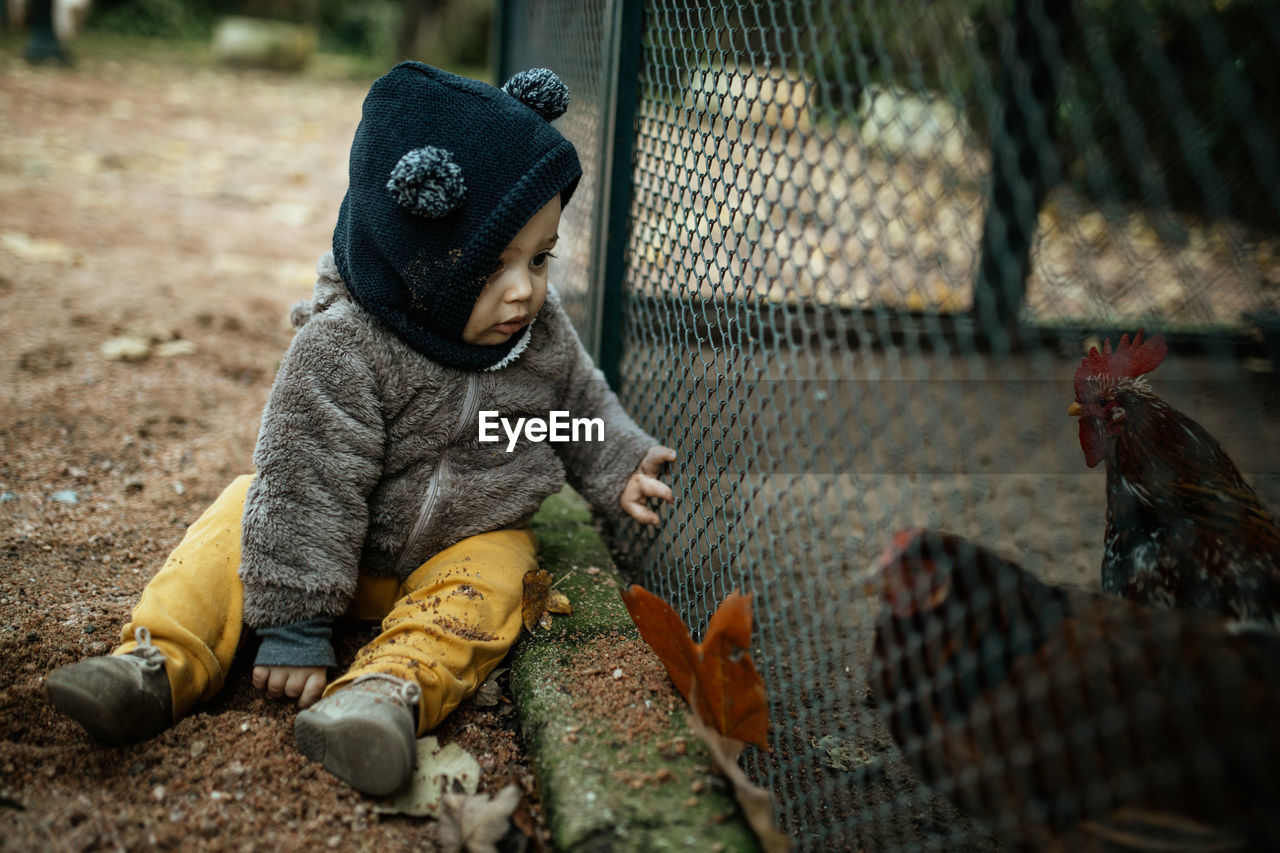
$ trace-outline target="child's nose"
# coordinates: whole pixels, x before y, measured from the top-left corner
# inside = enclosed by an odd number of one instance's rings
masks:
[[[530,274],[526,271],[518,270],[512,270],[504,283],[503,297],[505,302],[519,302],[528,300],[533,295],[533,287]]]

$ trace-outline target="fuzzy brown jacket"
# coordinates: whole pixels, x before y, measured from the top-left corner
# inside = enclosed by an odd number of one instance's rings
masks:
[[[343,614],[351,600],[359,573],[405,578],[435,553],[473,534],[526,525],[544,498],[558,491],[568,479],[597,509],[617,515],[623,486],[655,441],[626,414],[585,351],[553,290],[528,333],[527,345],[515,361],[497,370],[470,373],[436,364],[403,343],[351,297],[328,253],[320,261],[313,300],[294,307],[293,323],[300,328],[283,358],[265,409],[254,457],[257,474],[247,496],[243,520],[241,577],[244,583],[244,621],[254,629]],[[548,418],[549,411],[567,411],[571,417],[603,419],[604,441],[568,443],[532,442],[523,437],[510,453],[504,431],[496,444],[478,441],[478,412],[491,409],[513,422],[520,417]]]

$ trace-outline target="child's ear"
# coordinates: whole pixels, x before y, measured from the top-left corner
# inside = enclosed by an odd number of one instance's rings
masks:
[[[401,206],[410,212],[426,218],[439,218],[450,214],[461,205],[465,196],[465,185],[461,168],[447,150],[430,145],[407,152],[392,170],[386,188]]]
[[[549,122],[554,120],[566,112],[569,102],[569,89],[554,72],[546,68],[537,68],[516,73],[502,86],[503,90],[532,109]]]

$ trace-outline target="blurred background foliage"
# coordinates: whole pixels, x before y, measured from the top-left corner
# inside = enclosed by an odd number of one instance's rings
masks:
[[[1280,139],[1280,76],[1274,64],[1280,45],[1280,3],[1275,0],[1043,0],[1043,7],[1057,22],[1054,63],[1059,63],[1063,82],[1058,97],[1055,140],[1066,180],[1091,197],[1110,202],[1134,202],[1217,218],[1229,211],[1243,221],[1272,230],[1280,227],[1280,198],[1254,146],[1241,137],[1245,124]],[[823,122],[859,121],[873,92],[889,89],[944,97],[964,116],[980,147],[987,145],[1000,121],[999,86],[1019,0],[923,0],[895,3],[866,0],[742,0],[731,4],[687,4],[664,10],[664,25],[650,33],[651,47],[675,58],[689,75],[666,88],[665,96],[681,99],[699,71],[742,68],[804,76],[809,83],[812,116]],[[662,100],[665,93],[649,92],[647,98]]]
[[[87,31],[146,38],[197,41],[209,39],[218,20],[231,15],[270,19],[311,26],[318,34],[321,51],[344,54],[382,68],[402,59],[417,59],[466,74],[487,78],[495,0],[200,0],[95,0],[87,25]]]
[[[1280,44],[1280,3],[1275,0],[1043,0],[1060,20],[1062,76],[1054,138],[1063,178],[1084,194],[1104,202],[1137,203],[1217,218],[1229,211],[1244,222],[1271,230],[1280,229],[1280,196],[1266,164],[1258,162],[1258,146],[1241,139],[1243,123],[1280,139],[1280,78],[1273,61]],[[952,103],[981,148],[987,146],[1000,120],[998,88],[1018,0],[932,0],[906,3],[818,0],[743,0],[733,3],[685,3],[663,12],[664,25],[645,31],[652,47],[680,57],[684,78],[670,81],[666,93],[645,93],[649,99],[684,98],[699,74],[756,65],[755,71],[805,77],[811,117],[826,124],[860,122],[876,91],[916,92]],[[316,32],[322,53],[344,57],[351,76],[374,77],[399,59],[417,59],[487,81],[492,77],[495,6],[503,0],[94,0],[85,34],[183,42],[199,50],[225,16],[249,16],[306,25]]]

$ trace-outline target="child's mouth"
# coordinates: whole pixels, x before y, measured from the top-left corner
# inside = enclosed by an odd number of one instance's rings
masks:
[[[520,317],[494,326],[494,329],[504,334],[510,335],[522,330],[527,323],[526,318]]]

